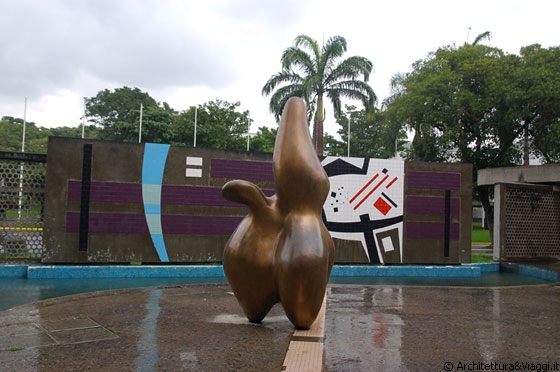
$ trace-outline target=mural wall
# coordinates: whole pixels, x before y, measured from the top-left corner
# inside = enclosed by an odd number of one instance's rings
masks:
[[[48,150],[44,233],[46,248],[42,261],[52,263],[125,263],[139,261],[146,263],[187,262],[220,262],[227,239],[247,212],[245,205],[230,203],[221,196],[221,186],[231,179],[244,179],[259,185],[268,196],[274,194],[274,181],[272,169],[272,154],[175,147],[161,144],[132,144],[50,137]],[[322,163],[331,183],[331,189],[323,210],[324,221],[336,244],[335,261],[341,263],[457,263],[470,261],[470,241],[472,169],[469,165],[418,163],[411,163],[395,160],[325,157]]]

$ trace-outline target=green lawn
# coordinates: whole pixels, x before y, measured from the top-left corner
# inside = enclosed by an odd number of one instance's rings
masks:
[[[476,254],[472,254],[471,257],[471,263],[478,263],[491,262],[493,261],[493,257],[488,255]]]
[[[489,230],[486,230],[482,228],[482,224],[480,223],[473,223],[472,230],[472,237],[471,241],[474,243],[486,243],[490,244],[491,243]]]

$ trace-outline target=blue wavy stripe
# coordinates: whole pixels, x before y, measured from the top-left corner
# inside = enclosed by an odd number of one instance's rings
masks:
[[[142,169],[142,195],[146,220],[150,232],[151,238],[161,262],[169,262],[166,248],[162,233],[161,216],[161,194],[163,175],[170,145],[146,143],[144,149],[144,153]]]

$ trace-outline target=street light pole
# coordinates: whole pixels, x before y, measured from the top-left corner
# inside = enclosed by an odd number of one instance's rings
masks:
[[[25,143],[26,125],[26,115],[27,101],[27,97],[25,97],[24,106],[24,113],[23,124],[22,139],[21,152],[24,152],[25,150]]]
[[[248,122],[247,139],[247,151],[249,151],[250,134],[250,112],[248,112]]]
[[[23,160],[20,164],[20,177],[19,181],[18,204],[18,220],[22,218],[23,200],[23,190],[24,168],[24,163]],[[21,152],[23,153],[25,150],[25,141],[26,121],[27,99],[25,96],[24,107],[24,115],[23,122],[22,139]]]
[[[195,107],[195,111],[194,126],[194,134],[193,147],[197,148],[196,147],[196,146],[197,128],[197,107]]]
[[[139,133],[138,142],[141,143],[142,125],[143,106],[141,103],[140,108],[140,112],[139,129]]]
[[[348,143],[347,156],[350,157],[350,147],[351,129],[351,115],[350,113],[348,120]]]
[[[84,97],[84,110],[82,118],[82,133],[81,138],[84,139],[85,132],[85,128],[86,110],[86,102]]]

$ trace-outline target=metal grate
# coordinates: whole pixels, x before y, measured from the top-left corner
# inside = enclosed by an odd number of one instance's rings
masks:
[[[506,257],[527,257],[550,256],[560,256],[560,193],[550,190],[534,189],[512,185],[506,185],[505,191],[505,217],[504,252]]]
[[[14,160],[10,158],[0,157],[0,258],[9,260],[14,259],[39,259],[44,251],[43,234],[43,215],[46,165],[44,161],[26,161]],[[20,154],[22,158],[26,158],[25,154]]]

